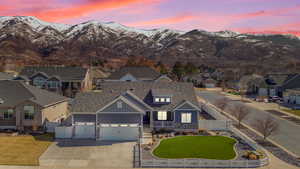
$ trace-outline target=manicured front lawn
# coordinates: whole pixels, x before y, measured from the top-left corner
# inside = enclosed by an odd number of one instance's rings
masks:
[[[236,155],[234,148],[234,144],[237,142],[233,139],[228,137],[218,136],[179,136],[174,138],[166,139],[162,140],[157,148],[153,152],[154,155],[160,158],[178,159],[181,158],[200,158],[209,159],[226,160],[233,159]]]
[[[46,135],[32,136],[0,136],[0,165],[39,165],[38,160],[39,158],[52,142],[53,138],[53,136],[49,134],[44,134]]]
[[[299,116],[300,116],[300,110],[284,109],[284,111],[285,111],[292,114]]]

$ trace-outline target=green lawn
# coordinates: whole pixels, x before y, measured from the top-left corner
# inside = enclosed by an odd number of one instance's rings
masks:
[[[234,144],[237,142],[233,139],[228,137],[218,136],[179,136],[174,138],[166,139],[162,140],[157,148],[153,152],[154,155],[160,158],[178,159],[183,158],[201,158],[208,159],[227,160],[235,158],[236,154],[234,150]]]
[[[300,110],[294,110],[288,109],[284,109],[284,111],[285,111],[292,114],[299,116],[300,116]]]
[[[44,134],[46,135],[34,136],[0,136],[0,165],[38,165],[38,159],[47,148],[52,143],[53,137],[51,134]]]

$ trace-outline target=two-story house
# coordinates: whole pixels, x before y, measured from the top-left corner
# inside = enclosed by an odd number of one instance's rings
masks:
[[[70,97],[74,97],[76,93],[82,91],[86,91],[92,88],[92,81],[89,69],[80,67],[73,67],[53,66],[27,66],[21,71],[19,76],[14,80],[20,80],[25,81],[34,86],[41,88],[46,89],[50,91]]]
[[[164,82],[108,82],[103,84],[103,90],[100,92],[87,92],[79,93],[74,100],[72,107],[72,124],[75,128],[73,138],[92,138],[100,140],[116,140],[121,141],[132,140],[136,140],[142,135],[144,126],[153,130],[168,129],[176,131],[197,131],[199,126],[198,121],[198,117],[201,112],[192,83]]]
[[[28,129],[32,130],[34,126],[37,129],[41,129],[45,126],[46,122],[58,122],[63,119],[67,117],[68,109],[68,103],[69,99],[65,97],[24,83],[19,81],[4,80],[0,82],[0,129],[16,129],[21,130]]]

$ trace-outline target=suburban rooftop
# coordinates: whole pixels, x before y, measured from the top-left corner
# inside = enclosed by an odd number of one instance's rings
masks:
[[[38,73],[40,73],[49,78],[54,77],[58,78],[60,80],[64,81],[79,80],[83,80],[85,77],[88,70],[87,68],[77,67],[73,67],[55,66],[28,66],[24,67],[20,74],[21,77],[24,76],[28,78],[29,78]]]
[[[127,92],[131,93],[135,96],[141,101],[155,110],[170,110],[175,108],[182,103],[186,101],[190,102],[194,105],[198,106],[197,98],[196,97],[192,83],[188,83],[174,82],[170,83],[166,82],[107,82],[102,84],[103,91],[99,92],[86,92],[77,94],[73,103],[73,112],[95,112],[97,111],[121,95],[125,96]],[[169,104],[153,104],[153,96],[151,92],[152,90],[157,91],[165,91],[172,92],[172,102]]]
[[[49,105],[60,102],[68,100],[68,98],[56,94],[30,85],[28,85],[22,82],[18,81],[14,81],[4,80],[5,81],[0,81],[0,97],[3,102],[0,106],[1,107],[13,107],[23,102],[28,100],[37,104],[43,107],[47,107]]]

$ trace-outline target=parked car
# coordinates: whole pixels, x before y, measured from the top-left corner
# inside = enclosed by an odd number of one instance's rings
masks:
[[[269,98],[270,103],[271,102],[274,102],[283,101],[283,99],[277,96],[273,96]]]

